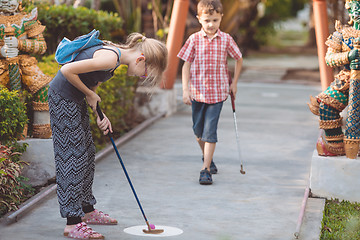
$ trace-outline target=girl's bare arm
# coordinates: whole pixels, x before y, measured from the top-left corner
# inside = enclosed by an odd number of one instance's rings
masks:
[[[85,60],[69,63],[63,66],[59,69],[69,82],[73,85],[80,91],[85,94],[89,105],[94,111],[96,108],[96,102],[100,101],[100,97],[92,90],[87,87],[80,79],[78,75],[84,73],[95,71],[111,69],[115,67],[117,62],[118,58],[117,54],[112,51],[102,49],[95,52],[93,58]]]

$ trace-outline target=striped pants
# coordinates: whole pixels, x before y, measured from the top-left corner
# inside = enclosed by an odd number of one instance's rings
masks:
[[[55,158],[56,176],[58,201],[60,206],[60,213],[63,218],[70,217],[84,217],[83,206],[94,205],[96,202],[92,192],[92,186],[94,177],[95,163],[95,148],[90,130],[89,117],[85,100],[80,103],[64,98],[59,94],[50,88],[48,95],[49,108]]]

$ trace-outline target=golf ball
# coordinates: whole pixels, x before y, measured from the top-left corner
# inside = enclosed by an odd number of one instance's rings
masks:
[[[149,224],[151,229],[155,229],[155,225],[153,224]]]

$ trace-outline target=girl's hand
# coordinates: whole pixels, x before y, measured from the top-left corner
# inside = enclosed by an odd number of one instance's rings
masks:
[[[102,130],[104,135],[107,135],[110,130],[111,134],[113,132],[112,129],[111,123],[109,119],[108,119],[104,113],[103,112],[104,117],[102,121],[98,115],[97,117],[97,123],[98,127]]]
[[[187,90],[183,90],[183,102],[187,105],[191,105],[191,95],[189,91]]]
[[[91,94],[86,96],[86,100],[89,105],[94,112],[96,112],[96,106],[97,102],[101,102],[101,99],[95,92],[91,91]]]

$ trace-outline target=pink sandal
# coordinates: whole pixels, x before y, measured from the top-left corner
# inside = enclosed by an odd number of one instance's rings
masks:
[[[72,230],[68,232],[64,232],[64,236],[69,237],[67,238],[82,239],[104,239],[105,237],[97,232],[92,230],[90,227],[89,228],[85,222],[80,222],[82,223],[78,223]],[[95,235],[100,235],[98,236],[93,236]]]
[[[116,219],[111,218],[109,215],[95,209],[93,212],[92,211],[88,217],[84,217],[83,216],[82,221],[88,224],[101,225],[115,225],[118,223]]]

